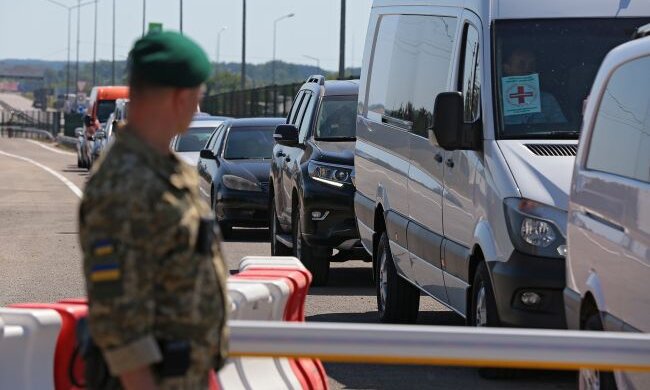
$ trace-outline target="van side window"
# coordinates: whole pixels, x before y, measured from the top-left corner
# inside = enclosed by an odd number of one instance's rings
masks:
[[[297,95],[292,105],[291,110],[287,119],[287,123],[290,124],[295,124],[297,110],[301,105],[302,99],[304,95],[304,91],[300,91]]]
[[[610,78],[602,98],[593,130],[586,165],[587,169],[596,170],[650,183],[650,78],[647,73],[650,68],[650,55],[629,62],[619,67]]]
[[[386,15],[381,18],[371,68],[368,102],[368,118],[374,121],[387,123],[412,132],[423,137],[427,137],[427,129],[431,127],[433,106],[437,94],[446,90],[452,51],[455,39],[456,18],[450,17],[415,15]]]
[[[312,98],[312,94],[309,92],[305,92],[302,102],[295,119],[294,122],[295,126],[299,129],[300,129],[305,115],[305,112]]]
[[[471,123],[479,119],[480,113],[480,99],[481,87],[480,83],[479,42],[479,34],[476,28],[470,24],[466,24],[464,30],[464,42],[462,67],[459,82],[458,90],[463,92],[464,104],[464,122]]]
[[[308,105],[306,105],[306,110],[299,129],[299,142],[302,143],[305,141],[309,133],[311,126],[314,111],[314,107],[318,99],[316,96],[312,96],[312,97],[309,101]]]

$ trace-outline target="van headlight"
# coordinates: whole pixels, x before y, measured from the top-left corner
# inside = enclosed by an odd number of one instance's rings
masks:
[[[503,201],[508,230],[512,242],[516,249],[526,254],[543,257],[560,258],[565,258],[567,215],[566,211],[530,200],[521,198],[508,198]]]
[[[310,161],[308,167],[308,172],[310,177],[317,181],[340,188],[347,184],[352,184],[351,178],[353,174],[353,167],[333,164],[329,164],[320,162]]]
[[[260,186],[256,183],[244,178],[233,175],[227,174],[222,176],[222,181],[225,187],[233,190],[246,191],[250,191],[261,192],[262,190]]]

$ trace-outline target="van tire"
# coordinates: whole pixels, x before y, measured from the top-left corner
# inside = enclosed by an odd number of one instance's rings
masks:
[[[478,263],[472,291],[472,302],[470,316],[471,320],[470,325],[477,327],[496,327],[500,326],[494,293],[491,283],[487,266],[485,262]],[[479,376],[485,379],[509,379],[513,377],[516,371],[512,369],[492,368],[478,368]]]
[[[303,238],[302,231],[300,207],[295,205],[292,221],[293,247],[293,255],[301,261],[305,267],[309,270],[312,275],[312,286],[325,286],[328,282],[332,249],[325,247],[318,247],[309,245]]]
[[[379,320],[384,323],[415,323],[417,319],[419,309],[420,291],[414,286],[398,275],[390,249],[387,233],[383,231],[377,248],[376,259],[376,271],[375,280]]]
[[[269,231],[271,247],[271,256],[292,256],[292,249],[286,246],[277,240],[277,234],[282,234],[282,230],[278,219],[275,204],[275,200],[272,196],[270,199],[269,227]]]
[[[616,390],[617,388],[615,377],[613,372],[605,372],[597,370],[580,369],[578,377],[578,388],[581,390],[590,390],[594,389],[607,390]],[[599,312],[595,311],[588,316],[582,327],[583,330],[596,331],[603,331],[604,329]]]

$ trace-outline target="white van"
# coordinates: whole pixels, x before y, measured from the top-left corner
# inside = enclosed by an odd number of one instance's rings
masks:
[[[411,322],[416,320],[420,291],[430,295],[477,326],[560,328],[566,327],[563,300],[568,196],[582,118],[582,108],[599,66],[608,51],[631,38],[636,28],[650,22],[650,0],[537,0],[375,0],[371,12],[360,82],[355,157],[355,211],[363,246],[373,255],[379,316],[384,322]]]
[[[624,44],[610,52],[601,67],[590,94],[585,116],[570,194],[568,225],[567,286],[564,292],[568,328],[576,329],[639,332],[650,332],[650,202],[650,36]],[[583,370],[579,373],[581,388],[614,389],[616,383],[620,389],[632,388],[650,389],[650,374],[611,373]]]

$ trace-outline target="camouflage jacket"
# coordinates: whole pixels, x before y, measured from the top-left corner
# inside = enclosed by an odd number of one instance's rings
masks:
[[[209,370],[223,365],[227,348],[226,319],[226,272],[213,226],[214,218],[209,207],[199,199],[197,172],[173,155],[162,155],[132,134],[127,127],[100,160],[86,186],[79,217],[79,232],[84,261],[84,271],[89,301],[89,325],[93,340],[101,350],[113,376],[146,365],[152,365],[153,371],[162,387],[194,388],[205,387]],[[169,376],[169,368],[183,372]]]

